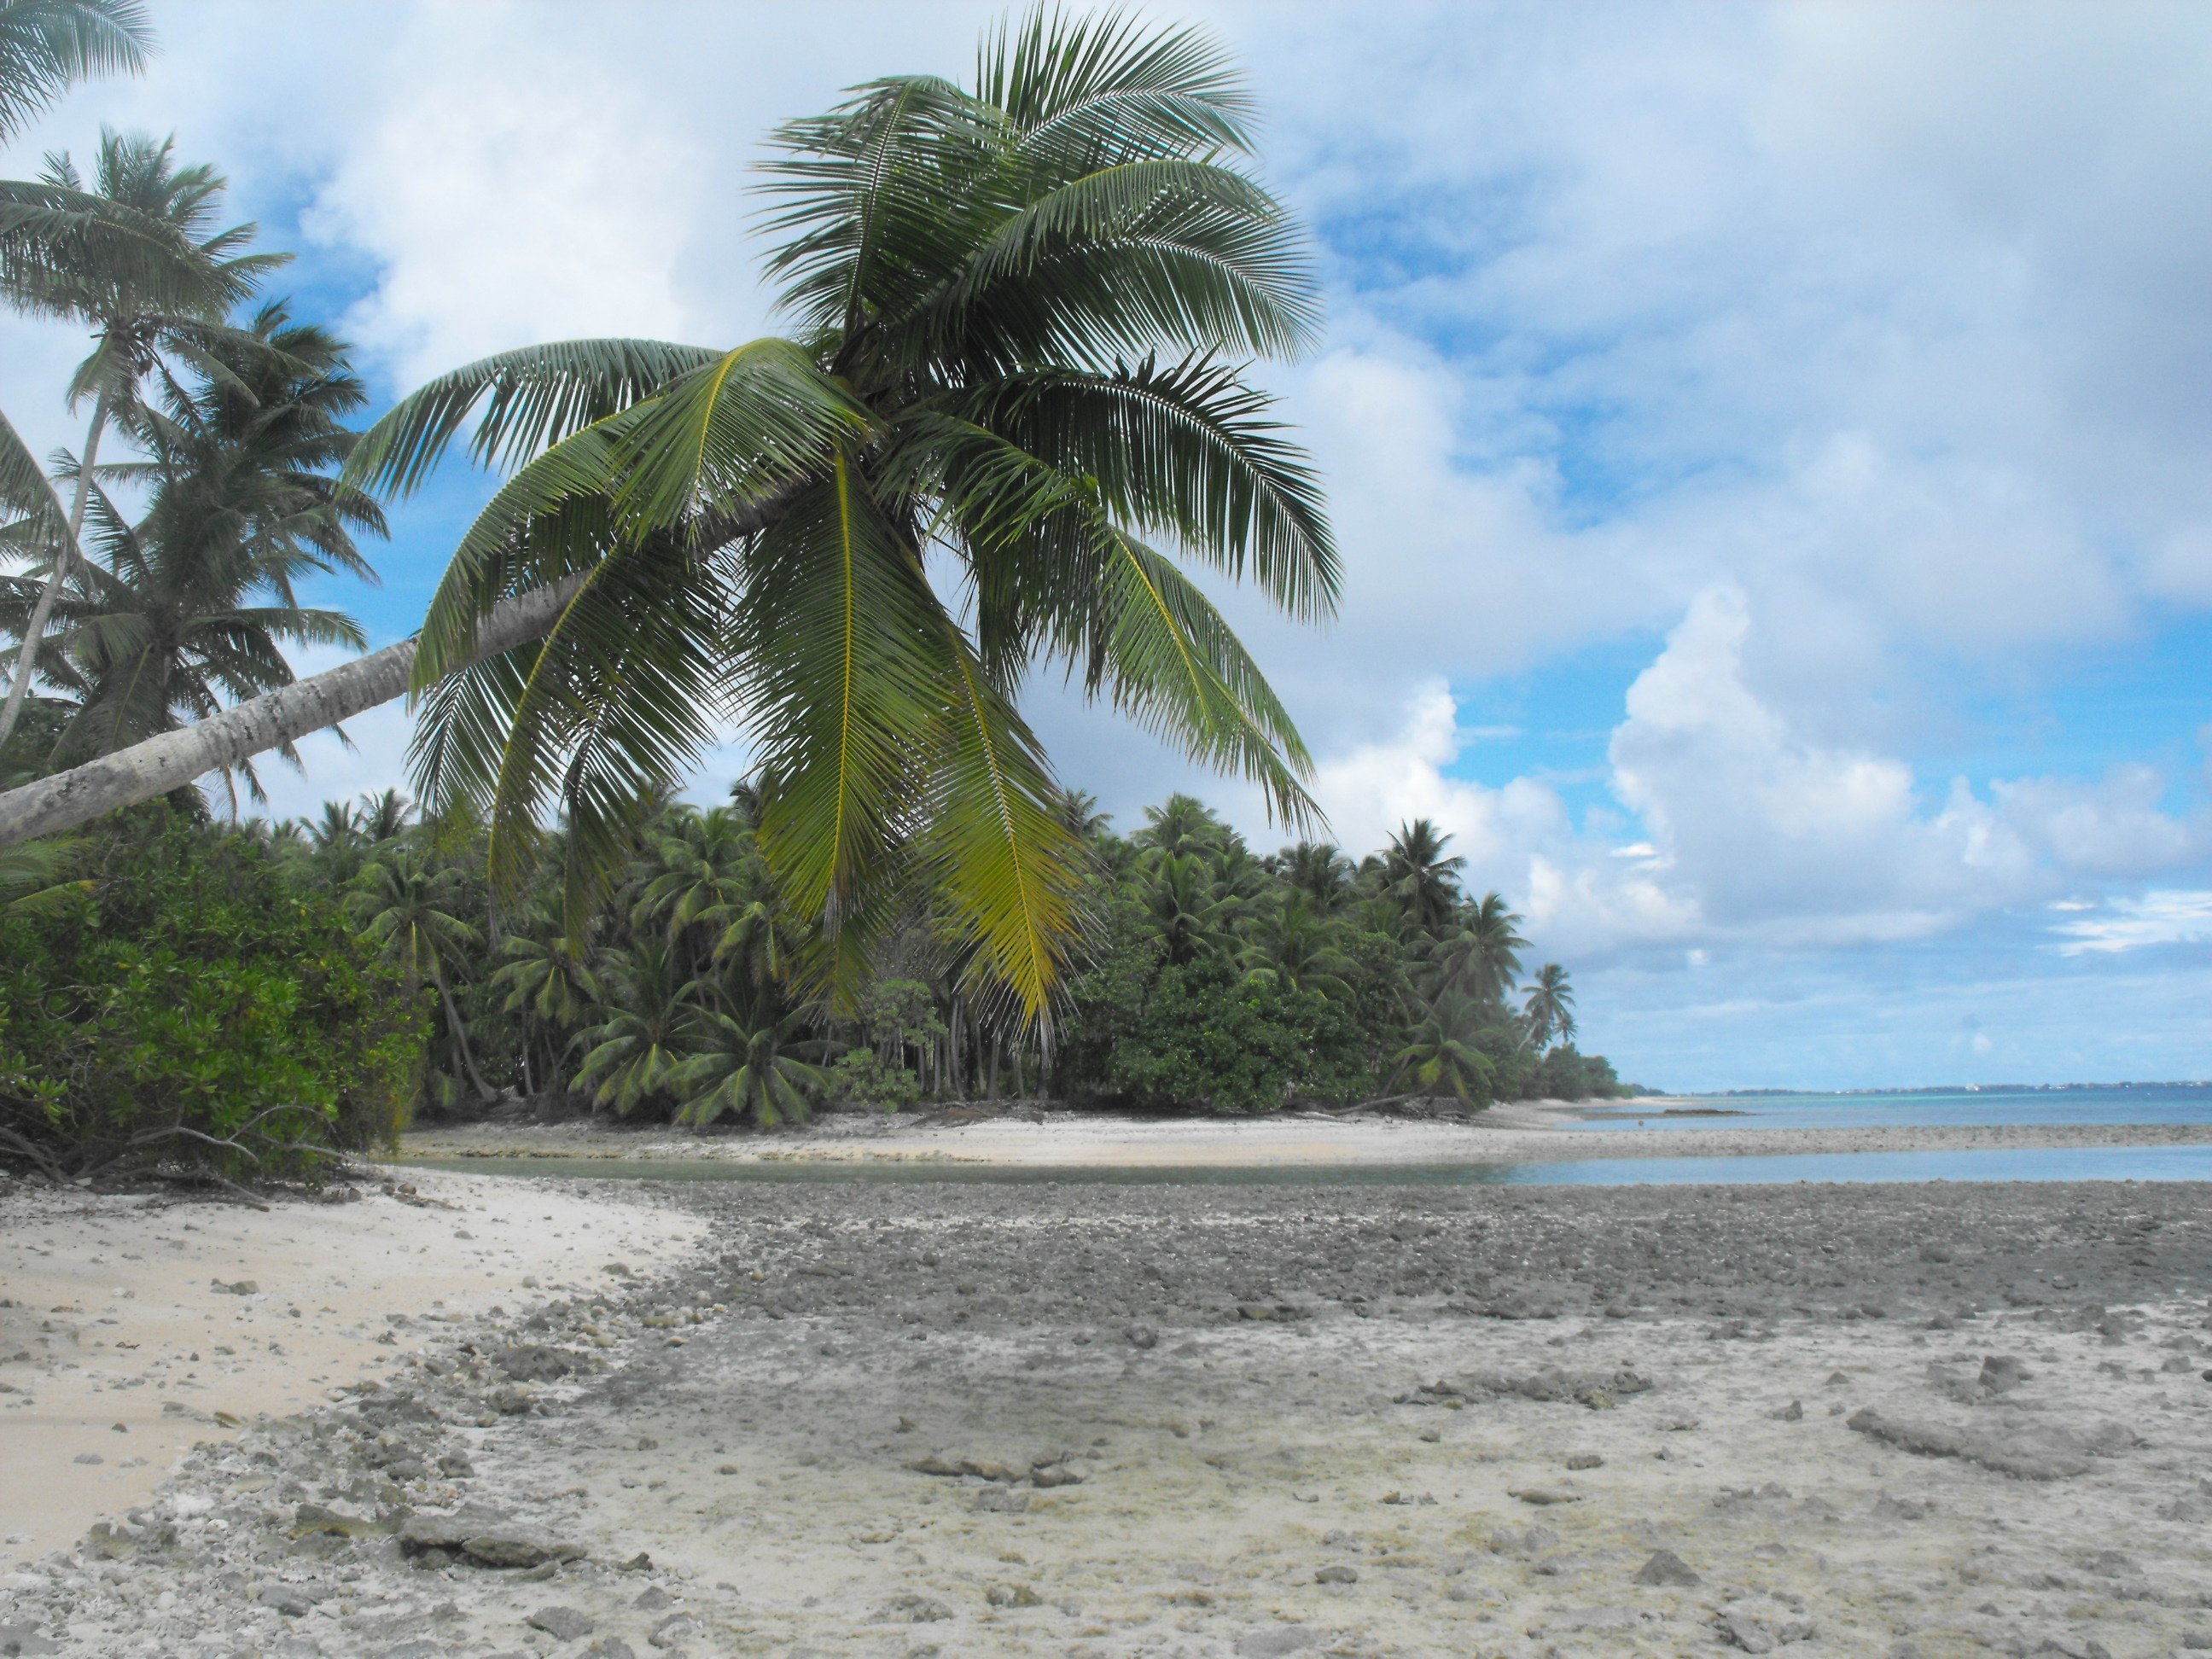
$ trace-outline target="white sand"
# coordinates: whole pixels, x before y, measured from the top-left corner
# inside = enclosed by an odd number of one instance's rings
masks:
[[[610,1261],[656,1270],[698,1246],[707,1235],[700,1219],[635,1201],[612,1203],[560,1184],[408,1172],[428,1204],[410,1204],[376,1191],[356,1204],[283,1205],[266,1213],[227,1203],[14,1190],[0,1205],[0,1535],[10,1560],[73,1542],[95,1517],[144,1500],[195,1440],[228,1437],[231,1424],[320,1404],[413,1352],[443,1319],[471,1316],[524,1296],[526,1284],[605,1283]],[[246,1296],[216,1291],[216,1281],[256,1284]]]
[[[405,1154],[420,1158],[546,1157],[657,1161],[944,1162],[1031,1167],[1336,1166],[1552,1162],[1566,1159],[2133,1146],[2212,1143],[2212,1124],[1792,1128],[1717,1127],[1574,1133],[1579,1109],[1561,1102],[1500,1106],[1470,1121],[1409,1121],[1291,1113],[1253,1119],[1153,1118],[1099,1113],[994,1115],[973,1121],[925,1125],[914,1115],[830,1115],[802,1131],[703,1137],[664,1128],[601,1127],[586,1123],[470,1126],[410,1135]],[[1655,1115],[1666,1103],[1647,1102]]]

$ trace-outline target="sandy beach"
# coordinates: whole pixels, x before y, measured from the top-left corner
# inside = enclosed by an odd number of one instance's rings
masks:
[[[105,1655],[461,1656],[1138,1656],[1682,1654],[2161,1656],[2212,1645],[2212,1188],[2185,1183],[1637,1188],[582,1182],[422,1175],[417,1196],[253,1211],[18,1193],[4,1208],[11,1301],[27,1269],[79,1316],[9,1307],[8,1343],[50,1340],[0,1373],[38,1403],[3,1396],[11,1488],[58,1495],[0,1583],[0,1649]],[[202,1352],[218,1331],[239,1369],[181,1397],[247,1421],[191,1424],[127,1475],[115,1459],[184,1381],[184,1358],[126,1393],[158,1340]],[[109,1462],[78,1466],[56,1406]],[[242,1300],[207,1281],[257,1277]]]
[[[1595,1109],[1617,1114],[1621,1103],[1519,1103],[1442,1121],[1291,1112],[1259,1119],[1137,1116],[1002,1105],[890,1115],[845,1113],[824,1116],[801,1130],[700,1136],[666,1129],[589,1123],[483,1123],[416,1133],[408,1137],[406,1157],[439,1159],[526,1157],[666,1161],[952,1163],[1036,1167],[1137,1168],[1191,1165],[1266,1167],[1505,1164],[1581,1159],[2212,1144],[2212,1123],[1817,1128],[1732,1127],[1698,1111],[1695,1127],[1571,1133]],[[1655,1099],[1645,1103],[1651,1118],[1681,1104]]]
[[[441,1328],[557,1286],[580,1289],[604,1282],[611,1261],[649,1272],[696,1248],[708,1231],[701,1219],[652,1203],[613,1202],[550,1187],[410,1172],[403,1192],[378,1184],[338,1188],[352,1203],[283,1203],[264,1212],[232,1203],[17,1188],[0,1200],[0,1489],[9,1493],[0,1528],[9,1560],[76,1541],[95,1518],[143,1502],[196,1440],[228,1440],[246,1423],[299,1413],[411,1363]]]

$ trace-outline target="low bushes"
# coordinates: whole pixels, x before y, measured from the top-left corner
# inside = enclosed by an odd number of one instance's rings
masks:
[[[158,805],[112,821],[66,851],[70,884],[0,898],[0,1157],[61,1176],[131,1174],[164,1169],[228,1179],[315,1179],[338,1151],[394,1142],[419,1086],[429,1004],[352,933],[331,900],[295,890],[270,852],[249,837],[198,826]]]

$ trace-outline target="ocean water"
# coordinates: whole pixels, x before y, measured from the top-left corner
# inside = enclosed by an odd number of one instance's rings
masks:
[[[1578,1131],[1600,1133],[1624,1129],[2212,1123],[2212,1085],[2148,1085],[2117,1088],[1923,1093],[1687,1097],[1686,1103],[1699,1112],[1668,1115],[1658,1106],[1639,1113],[1634,1103],[1622,1103],[1575,1127]]]
[[[2157,1147],[2033,1148],[1940,1152],[1875,1152],[1701,1158],[1595,1158],[1541,1163],[1333,1166],[1018,1166],[924,1163],[903,1164],[785,1160],[752,1164],[709,1159],[661,1161],[542,1158],[416,1158],[406,1165],[475,1174],[563,1178],[773,1183],[961,1184],[1307,1185],[1664,1184],[1917,1182],[2212,1181],[2212,1145]]]

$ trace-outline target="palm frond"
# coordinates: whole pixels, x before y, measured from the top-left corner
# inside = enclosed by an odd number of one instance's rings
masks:
[[[542,450],[649,396],[687,373],[711,363],[722,355],[710,349],[652,340],[605,338],[558,342],[495,354],[438,377],[406,396],[363,434],[343,475],[348,483],[381,493],[410,494],[421,487],[457,433],[482,404],[468,450],[479,465],[502,470],[517,466]]]

